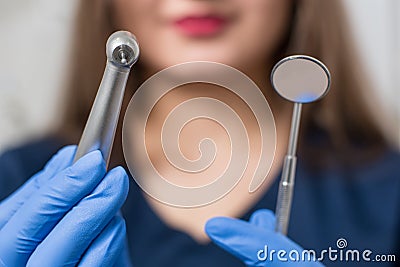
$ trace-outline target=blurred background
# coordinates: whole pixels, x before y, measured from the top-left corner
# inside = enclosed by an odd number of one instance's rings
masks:
[[[70,51],[72,27],[77,0],[0,0],[0,129],[0,153],[6,149],[16,146],[33,138],[38,138],[59,125],[60,110],[64,95],[64,85],[67,79],[68,59]],[[373,85],[375,91],[370,100],[380,114],[382,109],[393,116],[385,117],[382,122],[393,141],[400,147],[400,0],[344,0],[352,23],[352,28],[362,61]]]

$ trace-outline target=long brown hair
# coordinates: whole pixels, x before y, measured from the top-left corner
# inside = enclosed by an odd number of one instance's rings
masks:
[[[284,43],[277,53],[276,59],[291,54],[307,54],[322,60],[330,69],[333,81],[331,90],[328,96],[323,100],[305,107],[303,115],[300,143],[300,150],[307,162],[312,163],[316,166],[325,163],[339,160],[343,163],[349,163],[355,160],[359,162],[376,156],[385,146],[385,140],[381,131],[372,118],[369,110],[361,97],[368,86],[364,75],[358,63],[357,56],[348,28],[345,11],[340,0],[323,1],[319,0],[296,0],[294,6],[294,10],[291,25]],[[64,120],[66,126],[60,131],[69,136],[71,142],[77,142],[84,126],[98,87],[105,66],[105,43],[109,35],[116,30],[113,24],[112,13],[107,1],[97,0],[80,1],[77,15],[73,61],[71,65],[71,79],[68,87],[69,97],[67,103],[68,112]],[[116,139],[114,150],[121,154],[121,147],[120,140]],[[124,103],[127,104],[134,90],[127,90]],[[138,80],[130,79],[129,88],[136,88]],[[276,101],[273,96],[269,101]]]

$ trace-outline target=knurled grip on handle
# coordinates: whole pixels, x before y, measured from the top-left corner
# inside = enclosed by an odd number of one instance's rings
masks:
[[[278,232],[282,233],[283,235],[287,235],[291,206],[293,191],[293,184],[281,183],[279,187],[278,200],[276,210],[276,224],[275,231]]]
[[[295,156],[286,156],[284,162],[283,171],[281,181],[279,187],[276,210],[276,222],[275,231],[284,234],[282,235],[287,235],[288,227],[289,223],[292,200],[295,175],[296,167],[296,162],[297,160]]]

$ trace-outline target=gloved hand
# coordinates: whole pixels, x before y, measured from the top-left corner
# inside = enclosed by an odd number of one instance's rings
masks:
[[[236,219],[224,217],[216,217],[209,220],[206,224],[205,228],[206,232],[213,242],[241,260],[249,267],[262,266],[274,267],[295,266],[319,267],[324,266],[313,258],[309,259],[306,252],[303,261],[302,254],[303,249],[285,236],[274,231],[275,223],[275,216],[270,210],[259,210],[254,213],[248,222]],[[287,253],[279,255],[280,249]],[[296,259],[297,255],[300,256]]]
[[[0,203],[0,266],[99,266],[112,266],[119,260],[124,247],[126,229],[124,219],[117,213],[126,198],[128,190],[128,178],[123,168],[118,167],[106,173],[106,165],[99,151],[91,152],[72,165],[76,147],[70,146],[61,150],[51,160],[42,171],[35,175],[13,194]]]

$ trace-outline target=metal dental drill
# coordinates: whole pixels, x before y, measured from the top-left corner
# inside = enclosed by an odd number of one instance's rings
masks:
[[[109,161],[120,112],[125,89],[131,67],[135,64],[139,56],[139,46],[134,35],[126,31],[119,31],[112,34],[107,41],[106,49],[107,61],[105,71],[87,122],[79,143],[77,151],[75,155],[74,162],[89,152],[99,149],[108,167]]]
[[[296,155],[301,115],[302,104],[316,101],[324,97],[329,92],[331,77],[329,71],[323,63],[312,57],[301,55],[296,55],[285,58],[278,62],[274,67],[271,74],[271,82],[273,87],[279,95],[287,100],[294,102],[294,106],[287,154],[284,159],[282,174],[279,187],[276,210],[276,220],[275,231],[287,235],[295,178],[296,165],[297,159]]]

